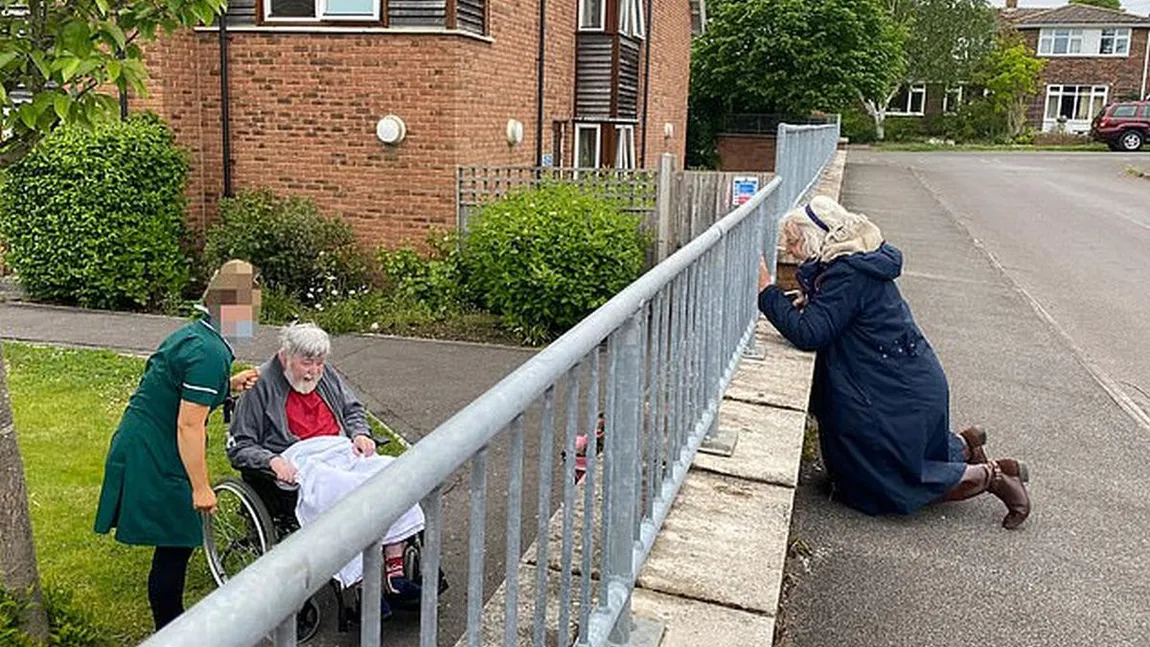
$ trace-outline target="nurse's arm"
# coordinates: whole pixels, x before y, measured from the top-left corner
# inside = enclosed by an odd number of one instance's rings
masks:
[[[192,486],[193,498],[197,499],[197,494],[203,494],[211,491],[206,458],[206,422],[211,409],[207,406],[181,399],[177,422],[178,432],[177,438],[179,454]]]

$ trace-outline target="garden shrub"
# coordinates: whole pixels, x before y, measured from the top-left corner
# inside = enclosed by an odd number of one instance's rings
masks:
[[[876,140],[876,133],[873,118],[862,109],[857,107],[843,111],[841,125],[841,133],[853,144],[862,144],[871,143]]]
[[[888,116],[884,121],[885,133],[885,141],[894,142],[912,142],[922,140],[925,136],[923,118],[919,117]]]
[[[639,217],[619,212],[610,201],[598,198],[570,184],[550,184],[519,192],[485,206],[474,220],[464,244],[464,258],[470,286],[485,307],[502,318],[504,324],[531,343],[543,341],[565,331],[637,278],[643,269],[646,240],[640,229]]]
[[[79,607],[68,592],[56,586],[45,586],[43,596],[49,627],[48,642],[43,644],[36,641],[20,630],[27,604],[0,588],[0,647],[110,647],[112,643],[107,637],[108,631],[99,625],[93,615]]]
[[[427,239],[428,252],[422,254],[410,245],[393,250],[381,249],[378,255],[383,279],[387,289],[396,299],[423,304],[429,312],[440,315],[466,308],[470,301],[459,236],[453,233],[432,232]]]
[[[220,221],[207,232],[204,258],[210,270],[233,258],[247,260],[259,269],[262,285],[310,305],[354,291],[359,292],[371,286],[374,272],[370,260],[359,247],[351,227],[343,219],[322,216],[311,199],[296,196],[280,197],[268,190],[243,191],[233,198],[220,200]]]
[[[7,249],[6,262],[16,273],[27,295],[32,299],[106,309],[155,309],[179,295],[188,280],[189,264],[181,246],[186,234],[184,192],[187,164],[184,154],[176,147],[171,131],[154,115],[140,115],[129,120],[98,124],[93,130],[65,127],[44,139],[31,153],[9,168],[0,193],[0,235]]]

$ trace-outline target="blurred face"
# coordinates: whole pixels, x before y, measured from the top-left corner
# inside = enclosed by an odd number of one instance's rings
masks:
[[[213,317],[219,322],[221,335],[229,339],[248,339],[254,336],[255,320],[254,307],[250,304],[244,305],[219,305],[219,313]]]
[[[285,376],[293,390],[305,395],[311,393],[316,387],[323,374],[325,362],[325,357],[314,358],[288,354],[280,350],[279,357],[284,367]]]
[[[802,235],[801,230],[798,225],[793,222],[788,222],[783,229],[783,237],[784,247],[788,254],[797,259],[802,260],[806,260],[806,256],[802,248]]]

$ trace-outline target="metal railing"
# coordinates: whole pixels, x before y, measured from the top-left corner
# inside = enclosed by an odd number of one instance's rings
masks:
[[[441,504],[445,485],[462,468],[470,472],[465,644],[476,647],[483,642],[484,586],[490,476],[507,474],[506,557],[501,630],[503,645],[544,644],[552,619],[557,619],[555,644],[601,647],[608,642],[627,644],[631,624],[630,601],[637,577],[684,480],[699,445],[717,421],[722,396],[752,335],[756,318],[757,264],[761,253],[774,268],[778,218],[789,206],[778,176],[747,201],[662,262],[400,456],[393,463],[315,521],[297,531],[144,643],[142,647],[249,647],[271,634],[277,647],[296,645],[296,611],[355,555],[364,555],[364,578],[360,645],[380,645],[381,537],[408,508],[421,501],[427,522],[421,568],[424,582],[438,581],[444,523]],[[538,440],[536,520],[524,525],[525,443]],[[438,644],[438,593],[434,585],[423,588],[419,644],[424,647]],[[525,525],[536,530],[534,585],[519,582]],[[584,429],[589,437],[583,480],[576,482],[576,437]],[[496,442],[509,442],[506,473],[492,467]],[[520,586],[534,590],[534,614],[520,612]],[[557,472],[562,480],[560,513],[552,520],[553,481]],[[780,168],[817,173],[822,169],[792,164],[807,161],[805,153]],[[605,428],[603,454],[597,454],[594,429],[601,418]],[[560,578],[557,596],[549,593],[549,579]],[[798,177],[795,186],[809,186],[810,178]],[[805,152],[806,143],[786,149]]]
[[[821,171],[834,156],[840,137],[840,124],[837,122],[824,125],[801,125],[779,124],[777,135],[775,169],[784,179],[782,190],[783,196],[782,204],[789,208],[795,206],[807,195],[819,178]]]

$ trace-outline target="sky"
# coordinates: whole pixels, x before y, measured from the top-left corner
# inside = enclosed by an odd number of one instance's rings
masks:
[[[1145,16],[1150,14],[1150,0],[1122,0],[1122,7],[1128,12]],[[1061,6],[1067,4],[1067,0],[1018,0],[1018,7],[1052,7]],[[1004,6],[1005,0],[991,0],[991,4],[995,6]]]

